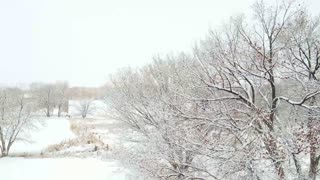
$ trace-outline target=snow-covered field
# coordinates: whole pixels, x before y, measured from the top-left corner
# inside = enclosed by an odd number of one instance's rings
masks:
[[[103,161],[99,159],[91,158],[77,158],[73,157],[57,158],[44,158],[31,156],[26,158],[18,157],[8,157],[0,159],[0,178],[6,180],[46,180],[125,180],[136,179],[136,177],[131,176],[131,172],[123,168],[115,161]],[[63,118],[59,119],[55,118],[46,119],[44,126],[39,125],[38,129],[31,134],[30,139],[34,143],[28,144],[20,142],[12,146],[12,154],[18,154],[25,153],[38,154],[44,150],[49,145],[55,144],[74,137],[76,136],[70,131],[70,124],[68,120]]]
[[[76,137],[75,136],[70,129],[70,125],[67,119],[63,118],[47,118],[44,123],[38,123],[37,128],[33,130],[28,139],[29,142],[19,142],[19,141],[14,144],[11,149],[11,154],[17,154],[26,153],[30,154],[39,153],[44,150],[44,149],[50,145],[62,142],[63,141],[69,139]]]
[[[0,160],[0,169],[1,179],[6,180],[72,180],[127,180],[131,179],[128,173],[124,173],[123,169],[119,167],[115,162],[105,162],[100,160],[94,159],[65,158],[48,158],[44,159],[12,158],[4,158]]]

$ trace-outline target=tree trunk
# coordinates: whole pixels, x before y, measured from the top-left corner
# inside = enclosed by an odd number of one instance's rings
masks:
[[[269,138],[268,136],[267,139],[265,141],[265,145],[268,152],[271,157],[272,161],[274,164],[275,169],[278,176],[280,180],[281,180],[285,179],[285,175],[283,165],[283,163],[279,161],[279,155],[278,150],[279,150],[275,139],[271,134]]]
[[[313,112],[311,110],[309,111],[308,126],[309,132],[308,137],[310,149],[309,148],[310,152],[309,160],[310,158],[309,175],[309,179],[312,180],[316,180],[318,167],[319,163],[319,159],[317,153],[318,148],[317,147],[317,123],[320,123],[313,117],[315,116]],[[316,101],[316,98],[314,97],[311,99],[310,106],[314,106]]]
[[[3,136],[2,128],[0,126],[0,134],[1,148],[1,157],[3,157],[7,156],[7,152],[5,140]]]
[[[309,175],[309,179],[312,180],[316,180],[317,175],[317,171],[319,163],[319,159],[314,155],[316,153],[310,153],[310,162]]]
[[[46,110],[46,116],[49,117],[50,117],[50,107],[48,106]]]
[[[4,142],[2,142],[1,153],[1,157],[6,157],[8,155],[8,151]]]
[[[302,171],[301,165],[298,159],[297,158],[295,153],[292,153],[293,160],[296,168],[296,172],[297,172],[299,178],[302,179],[303,176]]]
[[[62,104],[58,105],[58,117],[61,117],[61,113],[62,105],[60,105]]]
[[[8,156],[8,152],[6,150],[5,152],[1,152],[1,157],[7,157]]]

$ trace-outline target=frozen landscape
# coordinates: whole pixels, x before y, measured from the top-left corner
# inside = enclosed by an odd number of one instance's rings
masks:
[[[320,180],[320,0],[133,0],[0,0],[0,180]]]
[[[1,179],[8,180],[18,180],[22,179],[29,180],[88,180],[132,180],[135,178],[130,173],[130,172],[120,165],[116,160],[108,159],[103,160],[96,157],[42,157],[41,155],[49,145],[57,144],[67,140],[75,138],[77,136],[71,131],[69,119],[64,118],[49,118],[44,120],[45,122],[37,125],[37,129],[33,131],[30,137],[31,142],[29,143],[17,142],[12,148],[11,152],[12,156],[3,158],[0,159],[0,169]],[[21,157],[11,157],[13,156],[23,156]]]

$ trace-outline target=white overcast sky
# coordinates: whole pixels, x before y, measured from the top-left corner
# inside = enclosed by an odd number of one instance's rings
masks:
[[[214,27],[228,20],[229,16],[249,10],[253,0],[0,0],[0,84],[15,85],[30,83],[34,81],[51,82],[58,80],[68,80],[72,86],[94,86],[101,85],[106,81],[109,74],[114,72],[119,68],[127,66],[138,66],[150,62],[153,55],[158,53],[162,54],[190,49],[193,44],[205,35],[210,27]],[[320,8],[320,0],[304,0],[314,13]]]

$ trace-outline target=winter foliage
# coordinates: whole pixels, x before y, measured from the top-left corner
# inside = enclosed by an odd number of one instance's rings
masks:
[[[248,20],[242,16],[235,17],[219,31],[214,29],[200,42],[195,46],[192,53],[184,53],[164,57],[155,57],[153,63],[138,69],[123,69],[111,77],[112,84],[108,90],[106,101],[112,111],[113,117],[123,122],[137,134],[131,139],[132,145],[123,150],[124,158],[151,178],[164,179],[315,179],[319,177],[320,141],[319,102],[320,86],[319,82],[320,36],[319,18],[310,16],[307,11],[295,2],[270,4],[259,1],[253,5],[253,19]]]

